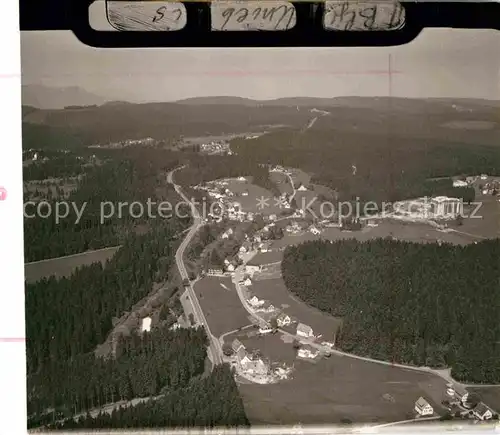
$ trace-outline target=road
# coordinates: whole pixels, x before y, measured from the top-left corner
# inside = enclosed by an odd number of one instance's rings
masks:
[[[173,173],[177,170],[184,168],[180,167],[168,172],[167,182],[173,185],[176,191],[186,203],[191,204],[191,211],[193,218],[193,224],[177,250],[175,258],[182,280],[189,278],[184,262],[184,253],[186,248],[189,244],[193,237],[203,224],[202,219],[195,207],[185,195],[179,186],[174,183],[173,178]],[[209,342],[208,355],[213,365],[222,364],[222,348],[218,339],[215,338],[211,332],[194,290],[191,282],[185,287],[188,292],[195,315],[195,320],[205,328]]]

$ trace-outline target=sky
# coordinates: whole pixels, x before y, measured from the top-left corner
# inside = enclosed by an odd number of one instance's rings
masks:
[[[22,32],[21,39],[23,84],[38,84],[57,87],[78,86],[105,99],[137,102],[156,101],[173,101],[184,98],[204,96],[238,96],[256,99],[269,99],[298,96],[321,97],[352,96],[389,96],[388,61],[389,53],[392,59],[392,95],[398,97],[440,97],[500,99],[500,32],[491,30],[427,29],[411,43],[398,47],[348,48],[307,48],[177,49],[97,49],[82,45],[70,31],[38,32]],[[95,27],[105,30],[107,26],[104,1],[98,1],[92,9],[91,21]]]

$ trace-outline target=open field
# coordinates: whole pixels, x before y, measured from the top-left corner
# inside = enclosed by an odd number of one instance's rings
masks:
[[[270,172],[269,175],[270,179],[275,183],[281,193],[286,193],[290,195],[293,194],[293,188],[291,185],[287,176],[281,172]]]
[[[61,257],[34,262],[25,264],[25,281],[29,283],[37,281],[45,277],[54,276],[58,278],[70,276],[76,268],[98,262],[104,263],[114,255],[119,248],[119,247],[112,247]]]
[[[359,231],[342,231],[338,228],[327,228],[319,235],[314,235],[309,232],[299,235],[286,235],[280,240],[274,241],[272,245],[272,249],[279,249],[290,245],[294,245],[313,240],[323,239],[336,241],[335,240],[354,238],[360,241],[365,241],[377,238],[393,237],[399,240],[404,240],[409,242],[432,243],[440,240],[445,243],[459,244],[463,245],[482,240],[481,238],[455,232],[446,232],[440,231],[429,225],[413,223],[408,223],[391,220],[380,221],[378,227],[366,227]],[[465,231],[465,225],[455,228],[460,231]]]
[[[333,355],[329,358],[319,360],[315,365],[306,361],[296,360],[292,379],[269,385],[239,385],[247,415],[253,425],[266,424],[335,424],[347,419],[354,423],[378,422],[382,423],[403,420],[413,417],[414,402],[422,395],[434,406],[435,411],[441,412],[440,402],[445,398],[446,382],[437,376],[393,367],[385,366],[340,356]],[[277,342],[266,344],[269,337],[261,339],[259,347],[264,355],[268,352],[276,352]]]
[[[279,214],[281,210],[274,202],[272,193],[266,189],[246,181],[240,181],[232,179],[228,183],[227,188],[234,193],[234,197],[231,198],[231,202],[240,202],[242,210],[246,212],[261,213],[265,215],[275,214]],[[264,198],[269,199],[268,206],[262,208],[258,207],[258,198]],[[244,191],[248,192],[247,196],[242,195]]]
[[[248,314],[243,307],[230,278],[206,277],[195,283],[194,289],[213,335],[217,337],[227,332],[232,331],[249,324],[250,322]]]
[[[260,281],[256,281],[249,287],[249,291],[260,299],[266,300],[276,307],[281,309],[293,319],[312,327],[315,335],[323,334],[320,341],[332,341],[335,333],[340,324],[340,320],[335,318],[305,304],[289,293],[281,277],[276,279],[269,279]],[[292,325],[291,330],[295,329],[296,325]]]
[[[247,264],[250,265],[264,265],[278,262],[282,261],[283,257],[283,251],[275,250],[274,251],[262,252],[256,254]]]

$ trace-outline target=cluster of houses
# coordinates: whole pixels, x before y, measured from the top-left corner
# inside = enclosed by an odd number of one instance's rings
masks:
[[[484,195],[498,195],[500,192],[500,180],[495,180],[485,183],[482,187],[481,193]]]
[[[95,144],[88,147],[90,148],[104,148],[117,149],[122,148],[139,145],[144,146],[154,146],[159,142],[150,137],[141,139],[129,139],[122,141],[116,142],[112,142],[104,145],[100,144]]]
[[[223,141],[212,141],[208,143],[204,143],[200,145],[200,151],[209,154],[226,154],[231,155],[230,147],[228,142]]]
[[[463,388],[459,386],[453,386],[452,384],[448,384],[446,393],[450,400],[443,401],[443,404],[448,407],[449,410],[452,415],[461,418],[470,418],[479,421],[484,421],[491,420],[496,414],[484,403],[479,400],[472,399],[470,394]],[[423,417],[432,416],[434,413],[434,409],[426,399],[421,396],[415,403],[414,409],[418,415]]]
[[[231,345],[232,350],[235,356],[237,365],[240,370],[248,374],[253,375],[265,375],[269,374],[270,369],[269,365],[265,363],[259,355],[255,352],[248,352],[244,345],[237,339],[234,339]]]

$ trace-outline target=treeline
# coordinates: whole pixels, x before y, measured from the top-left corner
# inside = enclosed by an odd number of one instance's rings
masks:
[[[84,354],[68,361],[55,362],[48,370],[32,376],[29,392],[28,415],[32,416],[28,424],[34,426],[44,419],[45,409],[52,409],[65,415],[74,415],[103,405],[120,401],[160,395],[186,387],[193,377],[199,376],[204,372],[206,353],[207,338],[203,329],[180,329],[173,331],[163,328],[154,329],[149,333],[134,333],[129,336],[122,336],[117,345],[116,358],[97,358],[92,354]]]
[[[113,410],[111,414],[101,413],[95,417],[88,415],[75,420],[68,420],[48,427],[52,429],[66,430],[71,429],[102,429],[125,428],[156,428],[219,427],[230,427],[249,426],[241,398],[229,367],[226,365],[216,366],[210,375],[204,378],[194,378],[188,385],[178,389],[169,391],[159,398],[128,407],[123,407]]]
[[[85,138],[86,144],[116,142],[129,139],[138,139],[149,137],[163,141],[169,141],[180,136],[191,137],[196,136],[219,135],[265,129],[269,125],[293,125],[297,127],[306,125],[312,116],[305,111],[297,111],[295,107],[248,107],[244,105],[236,105],[215,104],[189,105],[173,103],[147,103],[145,104],[127,104],[105,105],[93,108],[86,108],[78,110],[64,110],[54,111],[38,110],[32,114],[26,113],[25,122],[34,122],[25,126],[27,133],[38,128],[43,132],[47,131],[55,139],[53,131],[65,132],[68,137]],[[42,138],[44,146],[51,146],[50,141]],[[54,148],[64,148],[64,146],[54,146]],[[36,146],[28,146],[25,148],[36,148]],[[25,139],[27,143],[32,141]]]
[[[103,342],[112,327],[112,316],[119,317],[127,310],[151,291],[153,282],[167,280],[169,269],[173,263],[178,242],[176,235],[183,227],[179,222],[173,221],[167,225],[160,225],[145,235],[131,235],[104,268],[100,263],[80,267],[70,278],[44,279],[33,284],[26,284],[25,298],[27,349],[27,360],[28,374],[49,370],[51,366],[90,351],[98,344]]]
[[[146,224],[152,220],[149,215],[147,203],[169,200],[174,204],[179,198],[171,186],[167,185],[165,172],[177,166],[178,161],[173,153],[167,151],[147,149],[142,151],[134,150],[105,151],[99,153],[99,158],[106,163],[90,168],[76,190],[72,192],[67,200],[70,205],[67,216],[56,223],[55,217],[56,201],[49,201],[52,212],[47,218],[41,217],[36,213],[36,205],[27,206],[26,213],[34,217],[25,218],[24,232],[25,242],[25,261],[28,262],[67,255],[120,244],[129,231],[142,224]],[[152,215],[159,219],[158,212],[153,204]],[[54,178],[59,175],[58,168],[54,167]],[[45,206],[41,210],[44,216],[49,208]],[[119,206],[120,202],[125,203],[124,208]],[[81,210],[81,217],[79,221],[77,215]]]
[[[282,264],[283,276],[288,289],[309,304],[343,319],[342,331],[337,340],[338,346],[348,352],[378,359],[418,366],[451,367],[453,377],[458,380],[473,383],[500,383],[500,324],[497,319],[500,308],[500,294],[497,290],[500,277],[499,263],[500,243],[498,239],[465,246],[411,243],[382,239],[362,243],[352,239],[332,243],[325,241],[307,242],[299,246],[287,248]]]
[[[225,178],[236,178],[242,176],[252,176],[254,184],[269,190],[275,195],[279,196],[279,190],[275,184],[270,178],[270,174],[268,168],[258,164],[256,160],[251,160],[237,156],[214,156],[201,154],[199,155],[191,155],[189,158],[189,166],[176,174],[176,182],[183,185],[192,186],[214,180]]]
[[[193,239],[188,246],[186,254],[187,258],[191,261],[195,261],[200,258],[205,248],[212,243],[218,239],[224,230],[224,228],[227,224],[227,222],[223,222],[225,223],[206,224],[201,227],[196,234]]]
[[[50,178],[59,178],[74,177],[84,173],[86,168],[85,164],[89,162],[84,161],[82,157],[72,153],[60,153],[60,154],[50,158],[46,158],[49,160],[38,160],[38,159],[23,167],[23,181],[40,180],[44,180]]]
[[[351,201],[359,197],[361,202],[374,201],[378,203],[424,196],[444,195],[458,197],[465,196],[465,202],[471,198],[472,190],[453,188],[451,180],[443,184],[428,183],[430,178],[449,177],[459,175],[500,174],[500,150],[493,146],[472,145],[434,140],[427,140],[387,135],[372,135],[347,131],[310,129],[303,133],[291,130],[265,134],[251,141],[236,139],[231,140],[231,148],[248,163],[280,164],[287,167],[296,167],[314,175],[310,182],[323,185],[337,191],[341,201]]]

